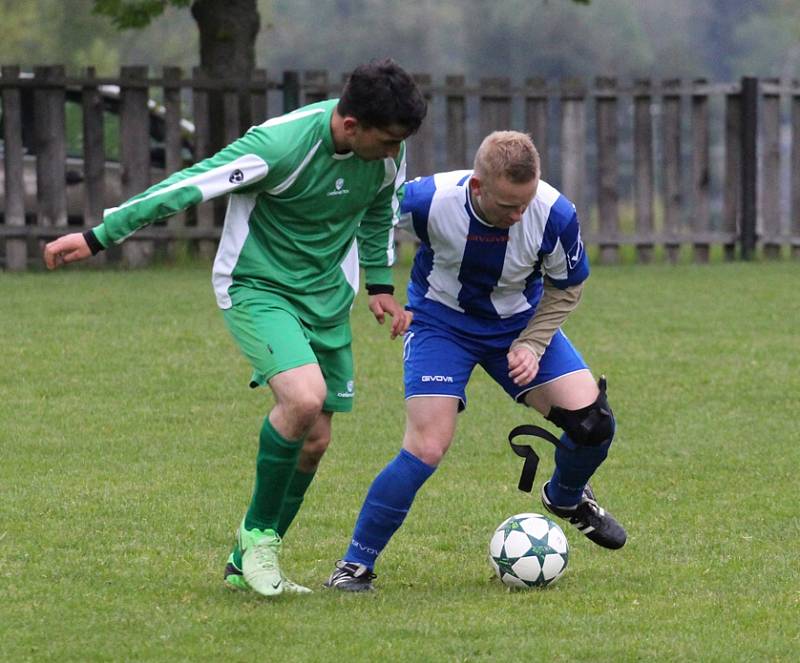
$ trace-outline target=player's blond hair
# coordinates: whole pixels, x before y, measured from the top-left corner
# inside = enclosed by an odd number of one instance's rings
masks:
[[[539,153],[529,135],[518,131],[495,131],[484,138],[476,153],[473,166],[475,174],[479,179],[494,179],[501,176],[516,184],[526,183],[539,178],[541,169]]]

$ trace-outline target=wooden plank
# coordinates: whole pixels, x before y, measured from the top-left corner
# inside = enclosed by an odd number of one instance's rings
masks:
[[[253,86],[250,97],[251,115],[253,125],[260,125],[268,119],[268,83],[267,72],[265,69],[257,68],[252,73]]]
[[[511,86],[510,79],[506,77],[489,77],[480,79],[481,92],[479,100],[479,123],[481,135],[481,140],[494,131],[511,129]]]
[[[693,208],[690,216],[692,235],[699,234],[710,230],[710,148],[709,125],[709,102],[707,94],[702,89],[708,82],[703,79],[696,79],[693,84],[696,90],[691,99],[692,159],[692,174]],[[694,261],[698,263],[708,263],[710,255],[710,247],[708,243],[695,241],[693,247]]]
[[[89,83],[95,76],[95,69],[90,67],[87,71],[87,84],[82,87],[83,139],[83,150],[84,168],[83,172],[85,193],[84,200],[84,224],[90,227],[97,225],[102,221],[105,202],[106,171],[105,167],[106,157],[104,133],[104,102],[98,86]]]
[[[681,181],[681,97],[678,92],[680,81],[674,79],[663,82],[665,92],[662,100],[663,116],[662,136],[663,146],[663,178],[664,216],[664,234],[669,238],[666,244],[666,248],[668,260],[673,263],[677,262],[680,245],[679,236],[681,229],[681,219],[683,200]]]
[[[63,85],[64,66],[34,67],[34,77],[42,86],[34,90],[34,129],[37,171],[37,196],[38,208],[37,223],[46,226],[63,227],[67,226],[66,188],[65,93]]]
[[[294,71],[284,71],[282,84],[283,106],[283,114],[296,110],[300,105],[300,81],[298,72]]]
[[[582,213],[584,217],[588,221],[584,198],[586,151],[586,87],[580,80],[568,79],[562,82],[561,91],[561,152],[562,192],[577,206],[579,217]]]
[[[635,81],[633,102],[634,108],[633,144],[634,156],[634,211],[636,232],[645,235],[653,234],[654,224],[654,160],[652,104],[651,81],[643,79]],[[641,263],[649,263],[653,259],[653,243],[637,244],[637,260]]]
[[[328,87],[328,72],[325,70],[308,70],[303,72],[303,80],[304,104],[310,104],[325,100],[330,98]]]
[[[447,76],[445,84],[449,90],[445,100],[446,128],[446,170],[455,170],[471,167],[471,160],[467,154],[466,107],[466,95],[463,91],[465,81],[463,76]],[[431,121],[430,117],[426,119],[427,123]]]
[[[239,138],[244,133],[240,125],[240,92],[236,89],[230,89],[223,92],[223,145],[227,145]]]
[[[764,258],[771,259],[780,257],[781,246],[779,237],[781,233],[780,212],[780,99],[779,94],[765,91],[761,100],[761,150],[763,169],[761,184],[761,214],[762,224],[761,233]],[[768,79],[764,82],[777,84],[777,79]]]
[[[595,90],[604,94],[595,98],[595,113],[597,136],[597,166],[596,170],[598,205],[598,230],[601,238],[600,245],[600,263],[613,264],[619,262],[619,246],[614,240],[619,231],[618,190],[618,122],[617,113],[618,101],[615,93],[616,79],[601,77],[595,80]]]
[[[5,226],[9,228],[25,228],[25,171],[23,154],[21,97],[19,89],[9,85],[19,78],[20,70],[19,66],[3,66],[0,71],[4,85],[2,92],[4,155],[4,214]],[[24,271],[27,267],[27,241],[23,238],[10,238],[5,241],[6,269],[10,271]]]
[[[183,133],[181,125],[182,114],[181,91],[180,82],[182,78],[182,71],[180,67],[166,66],[162,69],[165,82],[163,93],[165,112],[165,174],[168,176],[184,168],[183,145]],[[172,230],[183,228],[186,224],[187,216],[185,212],[179,212],[168,219],[166,226]],[[177,250],[176,242],[170,241],[167,245],[167,254],[173,256]]]
[[[741,197],[741,259],[749,260],[755,257],[757,234],[757,202],[758,156],[757,142],[758,134],[758,79],[753,77],[743,77],[741,85],[742,92],[741,133],[741,167],[740,171],[741,181],[740,193]]]
[[[196,162],[211,156],[210,127],[210,103],[209,94],[202,86],[207,79],[202,69],[198,67],[193,69],[193,78],[196,84],[192,91],[193,116],[195,128],[194,158]],[[213,200],[198,204],[195,209],[198,229],[209,230],[215,227],[214,205]],[[198,255],[203,258],[210,259],[215,255],[217,243],[204,238],[199,240],[197,246]]]
[[[127,199],[142,192],[150,186],[150,148],[148,98],[148,89],[144,83],[147,77],[147,66],[131,66],[121,68],[120,103],[120,144],[122,197]],[[132,267],[144,266],[151,261],[154,251],[153,240],[138,239],[134,237],[126,240],[122,246],[122,256],[125,264]]]
[[[741,148],[742,124],[741,94],[738,92],[726,95],[725,104],[725,156],[723,194],[723,209],[722,230],[738,236],[741,224]],[[724,253],[726,260],[733,260],[736,255],[736,247],[734,242],[724,246]]]
[[[534,77],[526,79],[524,96],[525,111],[525,128],[532,138],[539,152],[543,179],[547,180],[547,174],[549,170],[549,142],[548,131],[549,127],[548,116],[549,103],[548,99],[545,79],[540,77]]]
[[[431,87],[431,76],[426,74],[414,74],[414,79],[425,97],[428,104],[427,116],[417,132],[406,141],[407,151],[407,170],[406,177],[410,179],[419,176],[431,175],[435,172],[434,153],[434,126],[431,120],[433,113],[431,96],[427,90]]]
[[[89,67],[86,72],[86,80],[81,90],[83,145],[83,224],[89,229],[102,223],[106,194],[106,187],[115,182],[113,178],[119,178],[119,169],[106,167],[106,156],[104,130],[104,100],[97,85],[90,82],[96,79],[95,67]],[[99,266],[106,263],[110,257],[108,251],[102,251],[92,258],[92,263]]]
[[[800,88],[795,80],[793,93],[791,97],[791,133],[792,137],[791,150],[791,169],[790,176],[791,206],[790,233],[795,236],[800,236]],[[800,259],[800,243],[791,245],[791,254],[794,259]]]

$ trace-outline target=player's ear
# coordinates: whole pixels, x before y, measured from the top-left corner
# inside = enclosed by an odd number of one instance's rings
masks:
[[[342,127],[344,131],[347,136],[353,136],[358,128],[359,124],[358,120],[354,117],[350,116],[345,116],[342,121]]]
[[[481,192],[481,186],[482,184],[480,178],[474,174],[470,177],[469,182],[470,192],[474,195],[479,195]]]

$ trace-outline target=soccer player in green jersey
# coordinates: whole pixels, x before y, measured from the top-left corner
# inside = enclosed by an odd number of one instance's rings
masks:
[[[85,258],[122,241],[141,227],[203,201],[230,193],[227,214],[213,268],[212,284],[228,330],[253,367],[251,387],[268,384],[276,399],[260,430],[254,492],[224,572],[228,586],[251,589],[265,596],[311,591],[287,579],[279,567],[280,541],[297,513],[330,440],[332,413],[352,410],[354,388],[349,311],[358,286],[359,266],[364,269],[370,309],[379,323],[391,315],[391,338],[405,333],[411,317],[393,297],[391,267],[394,261],[394,228],[399,207],[397,192],[405,178],[405,139],[418,129],[426,113],[426,101],[407,72],[389,59],[360,66],[351,73],[339,99],[312,104],[257,126],[213,156],[176,173],[120,205],[105,211],[103,222],[87,232],[67,234],[46,245],[43,257],[49,270]]]

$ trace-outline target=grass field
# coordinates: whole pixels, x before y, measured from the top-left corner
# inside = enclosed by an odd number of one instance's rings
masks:
[[[797,502],[800,456],[800,308],[798,264],[774,263],[595,268],[581,306],[565,329],[595,370],[606,374],[619,431],[609,459],[593,482],[599,498],[629,529],[629,543],[619,552],[602,550],[564,526],[571,545],[570,567],[559,583],[547,590],[510,593],[492,578],[485,554],[493,528],[511,513],[542,509],[537,500],[515,489],[521,464],[504,439],[511,426],[540,419],[509,402],[481,371],[476,372],[453,447],[439,470],[423,488],[409,518],[379,562],[376,594],[350,597],[321,590],[309,597],[285,597],[273,602],[225,590],[220,579],[234,530],[249,500],[258,427],[271,402],[268,392],[247,389],[248,367],[229,339],[213,300],[208,265],[129,272],[74,270],[0,277],[0,661],[526,661],[796,661],[800,650],[800,519]],[[318,588],[344,550],[361,500],[375,473],[397,452],[404,421],[399,343],[373,322],[361,297],[354,308],[357,401],[354,414],[334,418],[334,441],[300,515],[286,538],[284,566],[296,580]],[[553,468],[549,451],[541,464],[536,490]]]

